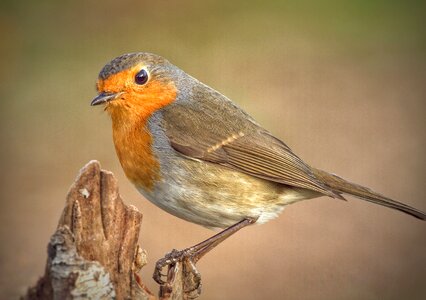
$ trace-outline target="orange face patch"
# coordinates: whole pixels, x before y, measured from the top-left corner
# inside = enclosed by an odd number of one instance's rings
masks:
[[[122,93],[120,97],[106,104],[106,109],[112,117],[113,138],[118,157],[127,177],[136,185],[144,188],[148,190],[152,189],[156,181],[160,180],[160,165],[152,150],[152,145],[153,141],[152,136],[147,127],[147,120],[154,112],[171,103],[176,99],[177,89],[172,81],[156,80],[154,76],[144,85],[137,85],[134,81],[134,77],[140,70],[143,66],[140,65],[113,75],[104,80],[99,80],[97,84],[97,88],[99,92]]]
[[[98,81],[97,86],[98,92],[124,93],[117,99],[106,104],[106,110],[110,113],[112,117],[121,117],[125,119],[131,118],[133,114],[141,118],[147,118],[155,111],[171,103],[176,99],[177,91],[176,87],[172,81],[158,80],[151,76],[146,84],[142,85],[136,84],[134,80],[135,75],[145,66],[139,65],[130,69],[122,71],[116,74],[111,75],[107,79]],[[124,109],[126,114],[122,115]]]

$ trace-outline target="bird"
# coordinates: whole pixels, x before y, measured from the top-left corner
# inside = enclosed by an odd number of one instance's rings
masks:
[[[213,237],[188,249],[199,258],[236,231],[250,224],[263,224],[277,217],[286,206],[300,201],[325,196],[346,201],[346,195],[394,209],[422,220],[426,217],[424,212],[401,202],[394,200],[361,185],[350,182],[337,175],[315,168],[305,162],[286,144],[266,129],[230,99],[185,72],[161,56],[145,52],[134,52],[115,57],[101,69],[96,83],[97,95],[91,102],[91,106],[104,105],[104,110],[111,116],[113,141],[117,155],[126,176],[144,197],[165,211],[184,220],[210,228],[225,229]],[[159,269],[166,264],[167,259],[157,264]],[[158,274],[153,279],[161,281]]]

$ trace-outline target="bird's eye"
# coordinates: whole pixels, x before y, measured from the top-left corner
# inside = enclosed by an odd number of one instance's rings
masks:
[[[135,76],[135,80],[136,84],[141,85],[145,84],[148,80],[149,76],[148,77],[148,73],[145,69],[141,69]]]

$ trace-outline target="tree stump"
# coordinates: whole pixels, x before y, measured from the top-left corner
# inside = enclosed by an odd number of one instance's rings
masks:
[[[138,240],[143,215],[133,206],[124,204],[119,194],[117,181],[112,173],[101,169],[99,162],[91,161],[82,168],[71,188],[66,199],[66,203],[56,231],[52,236],[48,248],[48,257],[44,276],[40,278],[36,285],[28,290],[23,299],[131,299],[152,300],[157,298],[144,286],[138,274],[142,267],[147,263],[146,252],[139,247]],[[160,287],[160,299],[195,299],[199,294],[201,285],[198,273],[193,264],[185,260],[169,267],[167,282]],[[198,275],[194,282],[194,274]]]

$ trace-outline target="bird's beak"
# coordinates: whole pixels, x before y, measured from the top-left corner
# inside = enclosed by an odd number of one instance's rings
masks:
[[[105,92],[101,93],[92,100],[90,105],[93,106],[102,104],[114,100],[119,97],[122,93],[121,92],[117,93],[112,93]]]

